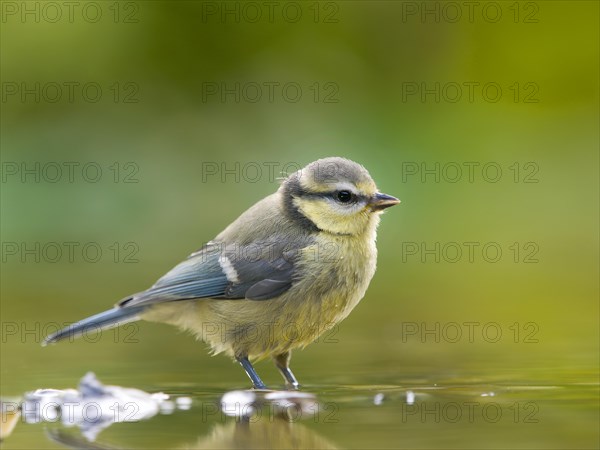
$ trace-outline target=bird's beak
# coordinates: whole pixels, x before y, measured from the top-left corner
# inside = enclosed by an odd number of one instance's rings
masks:
[[[400,200],[392,196],[382,193],[377,193],[371,198],[370,203],[372,209],[376,211],[385,209],[392,206],[399,204]]]

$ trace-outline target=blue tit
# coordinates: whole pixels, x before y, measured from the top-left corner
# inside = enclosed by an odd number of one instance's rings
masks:
[[[297,388],[298,382],[289,367],[291,351],[296,348],[303,348],[346,317],[363,297],[376,269],[376,232],[382,211],[400,202],[396,198],[379,192],[372,178],[363,166],[344,158],[331,157],[318,160],[285,178],[276,192],[259,201],[242,214],[214,239],[195,252],[161,278],[149,289],[126,297],[109,310],[82,320],[47,337],[43,343],[53,343],[65,338],[79,336],[88,330],[106,329],[141,319],[172,324],[190,332],[210,345],[214,354],[224,353],[236,359],[242,366],[256,388],[266,388],[250,361],[271,357],[287,383]]]

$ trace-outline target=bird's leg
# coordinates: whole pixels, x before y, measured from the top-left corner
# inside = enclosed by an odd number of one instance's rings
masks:
[[[235,357],[242,366],[252,382],[255,389],[267,389],[266,385],[263,382],[246,356]]]
[[[299,384],[297,380],[292,372],[289,367],[289,363],[291,359],[291,352],[288,352],[278,355],[273,358],[276,366],[283,376],[287,383],[295,389],[299,389]]]

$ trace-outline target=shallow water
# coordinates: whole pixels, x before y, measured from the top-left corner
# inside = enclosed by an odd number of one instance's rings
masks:
[[[320,406],[303,412],[291,406],[285,419],[267,402],[247,418],[231,417],[231,410],[220,406],[221,397],[234,388],[245,389],[249,386],[242,382],[237,387],[224,382],[197,382],[135,383],[134,377],[107,377],[120,380],[123,386],[141,388],[149,392],[165,392],[175,404],[178,398],[192,398],[190,407],[166,409],[147,420],[113,424],[99,433],[94,441],[88,441],[77,427],[54,423],[27,424],[21,417],[12,433],[3,443],[3,448],[340,448],[596,448],[598,441],[598,381],[593,371],[564,371],[534,370],[527,374],[504,373],[500,370],[463,371],[462,377],[427,373],[427,368],[412,367],[403,374],[361,372],[348,376],[332,374],[336,383],[305,384],[300,391],[314,394]],[[175,378],[175,374],[154,371],[153,378]],[[283,389],[283,385],[272,382],[273,389]],[[344,383],[345,378],[354,379],[355,383]],[[67,386],[55,379],[61,388]],[[378,384],[369,384],[375,378]]]

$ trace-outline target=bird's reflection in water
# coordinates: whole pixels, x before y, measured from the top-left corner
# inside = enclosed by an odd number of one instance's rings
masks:
[[[282,418],[276,418],[272,420],[261,420],[254,422],[245,419],[216,424],[208,435],[199,437],[196,442],[188,442],[170,448],[193,449],[337,449],[335,445],[319,434],[302,424],[288,421]],[[109,445],[98,442],[89,442],[81,436],[63,429],[52,429],[47,431],[48,437],[53,441],[69,448],[96,450],[110,450],[124,447],[113,444]]]
[[[332,443],[304,425],[296,422],[291,422],[279,417],[272,420],[261,420],[254,422],[247,420],[237,421],[233,423],[218,424],[207,437],[200,438],[196,443],[188,448],[207,449],[237,449],[258,448],[295,449],[333,449],[337,447]]]
[[[220,405],[223,416],[231,416],[220,423],[216,423],[208,434],[200,436],[194,441],[178,443],[170,442],[171,448],[200,449],[243,449],[256,448],[309,449],[313,448],[332,449],[337,447],[298,420],[313,418],[319,414],[320,406],[314,395],[295,391],[268,391],[231,391],[222,396]],[[78,433],[69,432],[63,428],[55,428],[47,431],[48,438],[68,448],[91,449],[102,449],[123,448],[117,444],[103,444],[99,438],[95,443],[88,440]]]

